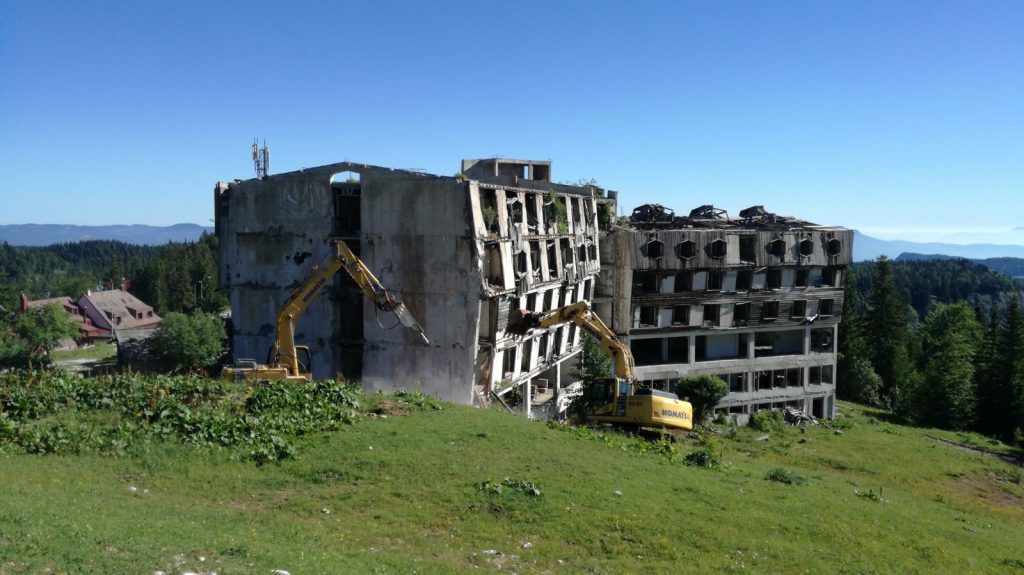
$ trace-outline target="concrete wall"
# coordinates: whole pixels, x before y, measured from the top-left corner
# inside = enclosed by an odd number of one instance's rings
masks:
[[[364,306],[363,386],[371,390],[416,389],[448,401],[465,404],[472,402],[480,311],[482,257],[477,252],[475,239],[471,239],[468,184],[451,178],[397,176],[385,174],[365,174],[362,179],[362,202],[363,224],[362,258],[385,286],[395,291],[423,326],[431,343],[426,346],[409,331],[400,326],[388,331],[377,325],[373,305]],[[385,327],[395,323],[391,316],[381,315]]]
[[[274,321],[278,310],[297,285],[311,272],[313,264],[325,261],[334,254],[329,241],[332,225],[330,177],[333,170],[328,169],[321,172],[300,172],[218,186],[216,218],[219,249],[221,288],[227,290],[232,309],[234,328],[234,358],[252,358],[264,362],[274,338]],[[335,374],[331,341],[337,314],[332,313],[330,298],[325,293],[312,304],[296,326],[296,342],[310,347],[313,358],[312,370],[316,377],[331,377]]]
[[[220,245],[221,287],[227,290],[234,318],[234,358],[251,357],[263,362],[274,337],[274,319],[283,302],[316,265],[333,257],[331,242],[335,229],[335,192],[331,185],[331,175],[349,171],[359,175],[361,225],[358,237],[346,240],[386,288],[403,301],[423,326],[432,343],[428,346],[397,322],[391,314],[379,313],[369,301],[360,299],[362,311],[361,337],[358,342],[340,340],[346,293],[355,289],[350,276],[340,271],[332,283],[308,309],[296,326],[295,343],[311,347],[313,377],[348,376],[341,367],[345,345],[361,351],[361,382],[369,390],[415,389],[457,403],[471,403],[479,312],[480,259],[470,238],[467,184],[450,178],[423,175],[347,163],[342,163],[265,178],[218,185],[216,193],[216,224]]]

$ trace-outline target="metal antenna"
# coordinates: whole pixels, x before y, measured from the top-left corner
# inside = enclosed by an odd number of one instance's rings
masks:
[[[264,178],[268,175],[269,167],[269,150],[264,139],[262,148],[259,148],[258,141],[255,137],[252,144],[252,157],[257,178]]]

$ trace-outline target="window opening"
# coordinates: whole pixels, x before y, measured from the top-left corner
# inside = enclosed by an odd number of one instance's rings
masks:
[[[808,257],[813,255],[814,251],[814,243],[811,239],[807,238],[802,238],[799,242],[798,248],[799,252],[802,257]]]
[[[662,258],[664,244],[660,240],[653,239],[645,245],[644,254],[647,257],[656,260]]]
[[[706,291],[719,291],[722,289],[725,272],[721,271],[709,271],[707,274],[707,282]]]
[[[709,250],[711,258],[719,259],[724,258],[727,254],[727,243],[721,239],[715,239],[709,245]]]
[[[693,291],[693,272],[689,271],[681,272],[676,273],[675,278],[674,291],[677,293]]]
[[[820,316],[832,316],[833,314],[834,300],[830,299],[824,299],[819,302],[819,308],[818,312]]]
[[[689,240],[685,240],[677,245],[677,251],[680,259],[687,260],[691,259],[696,256],[696,246],[695,242]]]
[[[658,313],[657,307],[653,306],[641,306],[640,309],[639,325],[637,327],[643,328],[648,327],[657,327]]]
[[[749,317],[749,303],[739,303],[734,305],[734,312],[733,317],[735,326],[742,326],[747,324]]]
[[[752,288],[753,280],[753,270],[747,269],[742,269],[737,271],[736,286],[736,291],[748,291]]]
[[[703,321],[704,326],[715,326],[719,325],[720,313],[720,304],[706,304],[702,307],[704,312]]]
[[[809,270],[805,268],[801,269],[797,269],[795,275],[795,281],[794,283],[795,287],[807,287],[809,282]]]
[[[659,287],[658,276],[656,272],[634,271],[633,278],[633,291],[642,294],[651,294],[658,293]]]
[[[752,235],[744,235],[739,238],[740,261],[751,263],[756,263],[756,237]]]
[[[673,307],[672,325],[677,326],[688,326],[690,323],[690,305],[681,305]]]

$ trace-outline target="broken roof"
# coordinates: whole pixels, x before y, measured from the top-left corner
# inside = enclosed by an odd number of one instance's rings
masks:
[[[759,231],[822,230],[838,230],[843,228],[836,226],[823,226],[793,217],[780,215],[766,211],[762,205],[754,206],[741,210],[738,218],[731,218],[724,209],[715,208],[712,204],[703,205],[691,210],[689,216],[675,216],[674,211],[658,204],[645,204],[634,209],[629,219],[633,227],[643,230],[716,229],[729,229]]]

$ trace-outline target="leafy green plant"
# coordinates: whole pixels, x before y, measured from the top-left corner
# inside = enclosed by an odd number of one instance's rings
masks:
[[[693,407],[694,422],[699,423],[705,421],[713,412],[714,406],[724,397],[728,394],[729,390],[728,384],[719,377],[710,375],[684,377],[678,380],[676,386],[676,393],[680,398],[690,402]]]
[[[764,432],[768,432],[778,428],[782,425],[782,417],[780,412],[773,410],[762,410],[751,414],[748,425],[752,429]]]
[[[218,319],[199,314],[189,315],[171,312],[164,317],[159,328],[147,342],[154,356],[169,369],[188,372],[213,366],[224,352],[225,331],[223,323]]]
[[[765,478],[767,480],[790,485],[803,485],[807,483],[806,477],[787,470],[780,467],[772,469],[766,473]]]
[[[172,439],[194,446],[239,449],[246,458],[261,463],[293,457],[297,451],[295,439],[314,433],[333,430],[356,420],[358,390],[346,383],[327,380],[302,385],[286,382],[277,382],[253,388],[195,377],[121,375],[103,378],[85,379],[62,372],[22,372],[17,374],[0,375],[0,442],[27,453],[78,453],[84,451],[118,454],[146,441]],[[59,417],[57,422],[44,425],[39,421],[52,416]]]
[[[689,466],[705,468],[716,470],[721,469],[721,455],[708,446],[704,446],[696,449],[685,456],[684,463]]]
[[[496,221],[497,223],[497,212],[494,207],[488,206],[482,207],[482,216],[487,227],[488,231],[496,231],[495,226]]]
[[[609,204],[604,202],[598,203],[597,210],[598,220],[600,229],[605,230],[609,228],[612,222],[614,215]]]
[[[567,210],[564,199],[557,196],[552,188],[548,193],[548,197],[546,203],[548,220],[555,222],[555,226],[558,233],[568,233],[568,223]]]

